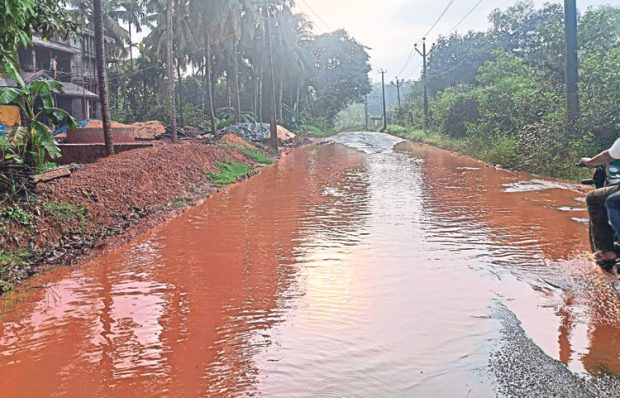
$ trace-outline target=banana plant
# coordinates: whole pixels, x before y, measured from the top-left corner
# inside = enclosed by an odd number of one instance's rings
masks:
[[[39,79],[26,84],[17,74],[14,79],[18,84],[18,88],[8,87],[0,89],[0,105],[14,105],[19,107],[24,118],[23,126],[15,126],[7,132],[6,139],[9,145],[4,147],[1,154],[4,160],[11,161],[28,167],[34,170],[46,162],[46,158],[57,159],[61,154],[59,146],[43,119],[46,119],[56,126],[67,125],[71,128],[77,128],[79,124],[65,110],[55,107],[53,93],[61,89],[62,85],[58,82]]]

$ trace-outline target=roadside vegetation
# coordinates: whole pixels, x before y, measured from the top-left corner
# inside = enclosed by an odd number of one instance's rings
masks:
[[[219,145],[210,140],[167,148],[158,148],[113,156],[78,170],[70,183],[61,180],[37,185],[33,175],[54,169],[61,150],[51,132],[59,128],[76,128],[76,121],[57,106],[55,93],[62,89],[58,82],[41,79],[23,81],[18,51],[32,46],[34,35],[45,40],[80,39],[84,29],[94,30],[97,77],[104,125],[111,119],[127,123],[158,120],[168,126],[169,137],[175,142],[179,130],[188,128],[205,133],[218,133],[234,123],[269,123],[273,110],[278,123],[302,136],[331,136],[337,112],[360,100],[370,91],[368,49],[343,30],[316,35],[306,16],[295,12],[291,1],[208,0],[111,0],[13,0],[0,3],[0,78],[15,81],[15,87],[0,89],[0,104],[20,107],[23,125],[0,129],[0,294],[36,271],[36,264],[69,262],[92,249],[98,240],[121,234],[150,214],[184,207],[212,192],[213,186],[229,185],[252,172],[255,166],[273,163],[274,152],[245,142]],[[114,152],[109,132],[103,128],[107,155]],[[60,70],[60,76],[70,75],[72,71]],[[82,75],[75,83],[84,84]]]
[[[127,0],[123,1],[103,1],[105,33],[111,40],[108,46],[109,68],[110,110],[114,120],[126,123],[147,120],[160,120],[170,126],[171,122],[170,96],[174,97],[175,120],[179,128],[191,126],[207,132],[222,129],[234,123],[270,122],[271,93],[269,41],[271,41],[275,86],[275,112],[278,123],[295,132],[304,124],[324,130],[332,127],[336,114],[350,104],[360,100],[370,91],[369,70],[369,57],[365,47],[343,30],[317,35],[313,33],[311,22],[302,14],[294,12],[293,1],[277,0],[266,3],[247,0],[186,0],[164,1]],[[92,19],[92,11],[87,2],[71,0],[69,6],[78,10],[79,20],[88,24]],[[168,29],[167,11],[171,14],[172,29]],[[173,81],[174,91],[170,92],[167,81]],[[137,32],[144,32],[140,41],[135,39]],[[172,64],[167,65],[169,47]],[[271,36],[266,35],[268,24]]]
[[[273,163],[273,159],[265,154],[265,153],[257,148],[248,146],[237,145],[233,144],[220,144],[221,147],[234,149],[234,150],[238,151],[246,156],[250,159],[257,163],[264,165],[268,165]]]
[[[223,186],[231,184],[238,181],[241,178],[245,176],[254,169],[252,166],[246,165],[238,162],[234,162],[222,163],[218,163],[219,171],[209,173],[209,178],[210,182],[217,186]]]
[[[53,234],[79,236],[85,233],[92,225],[87,211],[83,206],[68,202],[60,202],[56,200],[47,201],[31,194],[29,197],[22,200],[14,200],[10,203],[5,203],[0,212],[0,277],[0,294],[11,290],[14,284],[32,275],[35,271],[35,264],[39,257],[44,254],[45,248],[38,245],[40,235],[50,229],[54,230]]]
[[[428,64],[428,82],[430,98],[430,118],[426,126],[423,105],[423,86],[420,80],[401,83],[402,105],[391,105],[388,117],[393,125],[390,129],[392,133],[471,155],[486,161],[549,176],[575,179],[581,172],[573,166],[579,158],[597,153],[609,147],[620,134],[620,7],[611,5],[581,10],[578,23],[579,38],[581,115],[575,126],[567,127],[564,69],[565,48],[563,5],[552,3],[536,8],[531,1],[520,1],[506,8],[497,9],[489,15],[490,30],[483,32],[454,33],[440,38],[433,44]],[[340,113],[341,123],[363,125],[363,103]],[[380,115],[375,91],[369,98],[371,114]],[[395,89],[389,85],[393,98]]]

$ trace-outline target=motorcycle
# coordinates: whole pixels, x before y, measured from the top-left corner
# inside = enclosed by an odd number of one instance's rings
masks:
[[[585,179],[581,181],[581,184],[591,186],[597,189],[603,188],[608,186],[620,184],[620,165],[614,162],[607,167],[605,166],[599,166],[594,169],[593,176],[591,179]],[[620,240],[616,233],[614,236],[614,249],[618,258],[617,260],[597,261],[597,264],[605,271],[609,273],[616,274],[616,267],[620,262]],[[588,231],[590,245],[593,253],[598,251],[593,238],[593,234],[591,225],[590,223]],[[578,167],[588,167],[579,162]]]

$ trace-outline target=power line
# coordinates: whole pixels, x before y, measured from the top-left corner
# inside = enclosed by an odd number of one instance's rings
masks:
[[[453,4],[456,1],[454,0],[450,0],[449,2],[443,11],[435,22],[423,36],[424,37],[428,36],[439,23]]]
[[[331,28],[319,14],[304,0],[301,0],[301,1],[318,19],[328,30],[329,31],[333,31]]]
[[[439,23],[456,0],[450,0],[442,12],[428,30],[423,36],[423,38],[430,34],[433,30]],[[419,40],[415,42],[414,46],[411,50],[407,59],[403,67],[397,75],[402,75],[405,70],[410,63],[415,53],[415,45],[419,45],[422,40],[423,39],[419,39]]]
[[[479,0],[458,22],[458,23],[453,26],[447,34],[448,36],[452,33],[477,9],[484,0]],[[428,75],[433,78],[441,77],[446,75],[468,60],[469,59],[464,59],[456,65],[449,71],[441,74],[439,75]],[[418,41],[416,44],[420,42]]]
[[[465,63],[470,61],[470,57],[468,53],[460,62],[459,62],[449,69],[449,70],[442,73],[435,75],[431,74],[427,75],[431,78],[438,78],[443,77],[450,74],[451,73],[459,67]]]
[[[463,18],[449,31],[447,35],[449,35],[455,31],[469,16],[473,13],[484,0],[479,0],[470,10],[469,12],[465,14]]]

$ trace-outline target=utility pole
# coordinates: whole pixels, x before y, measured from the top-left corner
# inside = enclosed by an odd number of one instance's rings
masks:
[[[424,98],[424,104],[425,126],[427,129],[430,125],[430,115],[428,93],[427,68],[427,58],[430,53],[431,52],[427,52],[426,45],[426,38],[423,37],[422,52],[419,51],[417,44],[414,45],[415,49],[423,58],[423,76]]]
[[[382,69],[380,72],[382,75],[382,93],[383,113],[383,127],[382,131],[386,133],[388,129],[387,126],[387,115],[386,106],[385,85],[385,73],[387,73],[388,72]]]
[[[265,26],[266,32],[265,31],[268,49],[269,64],[270,72],[269,71],[270,79],[270,91],[271,97],[269,102],[270,106],[270,135],[272,147],[277,151],[278,147],[277,127],[276,120],[276,97],[275,80],[273,60],[273,56],[271,34],[270,19],[269,0],[265,0],[266,20]]]
[[[391,82],[390,84],[395,87],[396,87],[397,91],[397,96],[399,109],[401,106],[401,101],[400,88],[402,84],[403,82],[404,84],[404,80],[399,80],[397,76],[396,78],[396,82]]]
[[[364,127],[365,125],[365,131],[367,131],[369,130],[368,123],[368,95],[366,95],[365,98],[365,122]]]
[[[579,106],[578,75],[577,29],[577,17],[576,0],[565,0],[565,20],[566,54],[566,74],[567,114],[567,120],[569,131],[573,128],[580,112]]]

